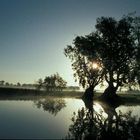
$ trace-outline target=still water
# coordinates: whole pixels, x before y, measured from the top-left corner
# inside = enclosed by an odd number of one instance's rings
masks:
[[[67,135],[69,130],[69,126],[73,124],[72,120],[73,114],[77,113],[80,108],[81,110],[84,106],[85,108],[85,104],[81,99],[63,98],[49,98],[43,99],[42,97],[42,99],[30,101],[16,100],[1,100],[0,103],[0,139],[4,139],[6,138],[10,139],[21,138],[25,139],[26,138],[31,139],[29,138],[36,139],[34,138],[46,139],[65,138]],[[110,110],[106,111],[104,111],[104,107],[97,102],[95,103],[94,103],[93,107],[96,112],[102,112],[103,117],[108,115],[106,114],[122,111],[120,112],[125,113],[129,111],[132,111],[132,115],[138,115],[139,118],[140,116],[140,106],[125,106],[123,105],[116,108],[115,109],[115,110],[111,108]]]

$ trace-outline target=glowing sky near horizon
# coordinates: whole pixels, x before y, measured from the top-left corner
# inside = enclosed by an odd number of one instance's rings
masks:
[[[140,0],[76,0],[0,0],[0,80],[3,80],[14,83],[20,82],[23,83],[34,83],[38,79],[57,72],[68,82],[68,85],[75,85],[73,77],[73,73],[69,59],[65,57],[63,51],[66,46],[72,44],[74,38],[78,35],[84,35],[88,34],[94,30],[94,26],[96,22],[96,17],[107,16],[112,16],[116,18],[120,18],[125,14],[136,11],[138,16],[140,13]]]

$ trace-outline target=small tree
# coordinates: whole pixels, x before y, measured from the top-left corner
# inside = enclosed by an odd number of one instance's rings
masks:
[[[55,86],[54,78],[51,76],[46,76],[44,80],[44,85],[47,91],[52,90],[52,88],[56,87]]]
[[[21,86],[21,85],[18,81],[17,86]]]
[[[10,85],[8,81],[7,83],[6,81],[5,86],[9,86]]]
[[[4,86],[5,81],[3,79],[1,82],[0,80],[0,85],[3,86]]]
[[[36,82],[36,86],[37,90],[40,90],[43,86],[43,80],[41,78]]]
[[[55,90],[61,90],[62,92],[62,89],[66,87],[67,82],[57,73],[55,74],[54,74],[50,76],[46,76],[44,80],[43,84],[46,89],[46,90],[50,91]]]
[[[58,90],[62,91],[62,88],[63,90],[66,86],[67,83],[57,72],[54,76],[56,77],[55,82],[55,84]]]

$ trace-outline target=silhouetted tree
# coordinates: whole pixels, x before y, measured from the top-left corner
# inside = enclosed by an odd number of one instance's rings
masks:
[[[54,74],[50,76],[46,76],[44,80],[40,79],[38,80],[36,85],[37,89],[45,88],[47,91],[52,91],[57,90],[62,91],[62,88],[63,90],[66,86],[67,82],[57,73],[55,74]]]
[[[68,46],[65,50],[65,54],[73,61],[72,66],[75,72],[75,75],[78,75],[80,83],[83,83],[87,85],[87,83],[90,85],[95,85],[92,87],[94,87],[102,81],[103,77],[106,82],[107,82],[108,86],[104,92],[103,97],[107,98],[111,98],[116,97],[116,92],[119,86],[123,86],[125,84],[129,82],[130,72],[134,69],[135,65],[136,47],[134,36],[132,33],[132,27],[131,25],[126,18],[123,18],[119,20],[118,21],[113,18],[109,17],[102,17],[97,19],[96,27],[96,31],[84,37],[76,37],[74,41],[74,47],[70,46]],[[91,67],[85,64],[93,63],[94,62],[98,63],[99,69],[91,69]],[[88,83],[88,81],[92,81],[91,84]]]
[[[8,81],[7,83],[6,81],[5,86],[9,86],[10,85]]]
[[[75,45],[73,46],[66,46],[68,47],[64,49],[64,54],[65,52],[66,57],[70,58],[70,59],[72,63],[72,68],[74,71],[74,76],[76,80],[78,79],[80,86],[81,84],[83,88],[87,88],[86,89],[84,96],[85,97],[91,99],[93,98],[93,92],[95,87],[100,83],[102,79],[102,75],[101,62],[98,56],[96,49],[99,45],[100,47],[100,40],[97,35],[98,34],[91,34],[84,37],[80,36],[77,36],[74,40],[73,44]]]
[[[133,62],[135,54],[135,46],[133,37],[131,33],[131,24],[129,24],[125,18],[120,19],[122,20],[116,21],[115,19],[111,18],[102,17],[97,19],[96,30],[97,28],[98,33],[104,44],[99,50],[100,57],[102,60],[104,72],[105,79],[108,84],[108,86],[104,93],[104,96],[108,97],[112,97],[117,94],[115,94],[119,86],[121,86],[125,83],[128,83],[129,75],[130,71],[134,68],[133,66]]]
[[[17,86],[21,86],[21,85],[18,81]]]
[[[44,80],[44,85],[47,91],[50,90],[52,90],[52,86],[54,88],[55,87],[54,78],[50,77],[51,76],[46,76]]]
[[[55,85],[57,89],[58,90],[62,91],[62,89],[66,87],[67,82],[57,73],[55,75],[54,73],[55,81]]]
[[[5,82],[3,79],[1,82],[0,80],[0,85],[3,86]]]
[[[37,90],[40,90],[43,86],[43,80],[41,78],[36,82],[36,86]]]

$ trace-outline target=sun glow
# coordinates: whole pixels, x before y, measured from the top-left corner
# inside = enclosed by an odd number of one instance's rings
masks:
[[[98,64],[97,63],[93,63],[92,66],[93,69],[97,69],[98,68]]]

